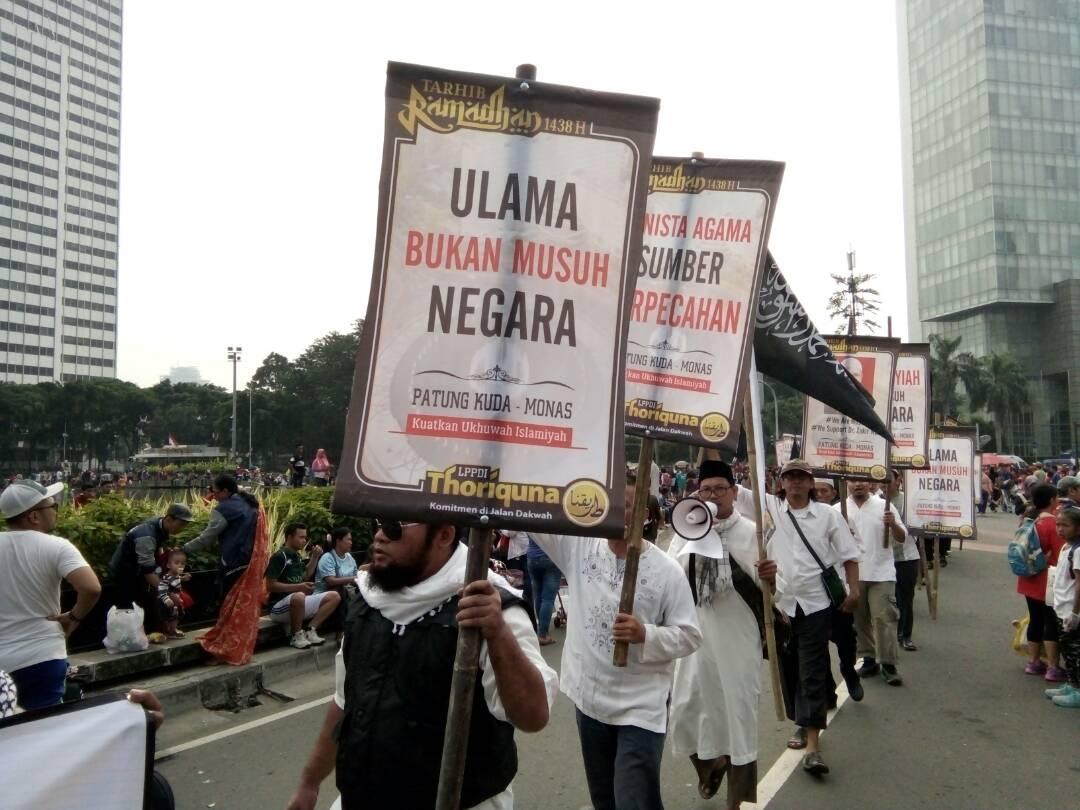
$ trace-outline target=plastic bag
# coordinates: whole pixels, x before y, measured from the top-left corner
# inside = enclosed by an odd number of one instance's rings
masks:
[[[107,617],[107,634],[103,642],[106,649],[110,653],[139,651],[147,649],[149,641],[143,627],[144,610],[136,604],[132,609],[120,609],[115,606],[110,608]]]
[[[1013,650],[1019,655],[1027,657],[1029,653],[1027,646],[1026,632],[1029,622],[1029,617],[1025,616],[1020,619],[1013,621],[1014,633],[1012,643]]]

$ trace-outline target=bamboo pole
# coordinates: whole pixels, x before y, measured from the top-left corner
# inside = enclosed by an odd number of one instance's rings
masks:
[[[763,525],[762,502],[764,481],[758,481],[756,434],[754,423],[750,392],[748,390],[744,396],[743,409],[743,417],[747,438],[748,465],[754,497],[756,524],[755,532],[758,549],[759,560],[766,560],[766,555],[763,537]],[[775,713],[778,721],[783,721],[786,717],[779,671],[779,658],[776,644],[773,611],[773,599],[771,590],[766,584],[762,587],[765,636]],[[749,385],[755,385],[757,381],[752,379]]]
[[[450,700],[446,722],[436,804],[436,810],[458,810],[463,782],[472,711],[482,638],[479,628],[459,628],[452,680]],[[491,529],[470,529],[464,584],[486,579],[492,540]]]
[[[932,575],[933,586],[932,599],[930,611],[932,620],[936,620],[938,616],[939,580],[939,573],[941,566],[941,558],[940,545],[942,539],[940,535],[935,535],[935,549],[934,553],[938,558],[932,569]]]
[[[625,614],[633,614],[640,556],[643,549],[642,533],[647,512],[653,454],[653,439],[646,435],[641,438],[633,512],[628,539],[628,543],[619,608],[619,612]],[[629,642],[616,641],[613,653],[613,665],[617,667],[627,667]]]

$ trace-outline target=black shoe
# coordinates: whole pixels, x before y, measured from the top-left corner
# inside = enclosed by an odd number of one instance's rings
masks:
[[[917,651],[917,647],[910,638],[900,639],[899,644],[901,648],[907,651]]]
[[[854,702],[860,702],[864,696],[864,690],[857,672],[852,671],[849,675],[844,675],[844,679],[848,689],[849,695]]]
[[[869,677],[877,674],[880,670],[880,665],[872,658],[865,658],[861,667],[857,668],[857,674],[861,677]]]
[[[901,686],[903,682],[895,666],[884,664],[881,667],[881,673],[886,683],[891,686]]]
[[[819,752],[816,751],[805,754],[802,761],[802,766],[804,770],[813,775],[824,775],[829,773],[829,769],[822,758]]]
[[[940,559],[940,565],[942,568],[947,567],[948,563],[948,559],[944,557]]]
[[[827,705],[828,709],[835,709],[838,704],[838,697],[834,691],[830,693],[827,701]]]

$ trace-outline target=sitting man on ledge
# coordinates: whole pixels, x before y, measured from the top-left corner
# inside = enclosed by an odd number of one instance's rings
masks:
[[[314,546],[306,567],[299,553],[307,544],[307,527],[299,522],[286,525],[284,546],[271,556],[266,572],[267,586],[270,593],[271,619],[282,624],[289,623],[291,646],[301,649],[325,643],[317,629],[333,615],[340,603],[340,595],[335,591],[314,592],[313,576],[322,552],[321,546]],[[311,619],[306,633],[303,628],[304,621]]]

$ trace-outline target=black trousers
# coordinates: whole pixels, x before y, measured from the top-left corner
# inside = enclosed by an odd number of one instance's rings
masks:
[[[785,648],[782,660],[784,683],[784,698],[787,715],[797,725],[810,728],[825,729],[827,725],[828,695],[831,667],[828,646],[833,628],[833,609],[829,608],[807,615],[797,606],[796,614],[791,620],[791,637]]]
[[[925,544],[927,561],[931,564],[935,562],[935,546],[937,549],[938,559],[943,560],[950,551],[951,547],[952,538],[948,537],[939,537],[931,535],[925,537]]]
[[[913,608],[915,592],[919,574],[920,560],[895,561],[896,581],[895,595],[899,612],[898,631],[899,640],[910,639],[913,627]]]
[[[858,676],[855,669],[857,641],[854,625],[854,614],[832,609],[832,624],[830,641],[836,646],[840,670],[843,676],[850,679]],[[837,699],[836,690],[837,685],[830,665],[828,671],[828,684],[829,706],[834,705]]]

